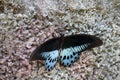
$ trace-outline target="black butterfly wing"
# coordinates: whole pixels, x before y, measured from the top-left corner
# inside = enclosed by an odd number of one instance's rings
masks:
[[[55,38],[51,39],[47,41],[41,45],[36,48],[31,55],[30,58],[31,61],[36,60],[45,60],[45,67],[48,71],[49,70],[53,69],[57,61],[58,55],[59,57],[59,51],[58,53],[59,48],[60,40],[59,38]]]
[[[93,48],[98,46],[102,45],[102,41],[98,38],[94,36],[85,34],[78,34],[80,35],[75,35],[64,37],[62,46],[62,50],[60,54],[60,60],[63,65],[68,66],[69,66],[75,61],[79,58],[79,53],[86,50],[87,49]]]

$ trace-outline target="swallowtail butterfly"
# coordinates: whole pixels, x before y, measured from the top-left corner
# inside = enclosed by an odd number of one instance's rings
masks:
[[[79,57],[80,53],[88,49],[89,49],[99,46],[103,44],[102,40],[99,39],[99,38],[92,35],[83,34],[79,34],[77,35],[73,35],[64,37],[54,38],[47,41],[41,45],[36,48],[31,55],[30,58],[31,61],[36,60],[44,60],[45,62],[45,69],[49,70],[48,71],[52,70],[57,62],[58,61],[65,66],[69,66],[75,62]]]

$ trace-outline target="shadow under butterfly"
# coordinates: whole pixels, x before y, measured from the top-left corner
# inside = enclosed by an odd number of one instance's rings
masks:
[[[64,37],[54,38],[47,41],[41,45],[36,48],[31,55],[30,58],[31,61],[36,60],[45,60],[45,69],[47,69],[49,71],[53,69],[54,68],[57,61],[61,61],[59,62],[65,66],[69,66],[75,62],[79,57],[80,53],[88,49],[89,49],[99,46],[103,44],[102,40],[99,39],[99,38],[92,35],[83,34],[79,34],[77,35],[73,35]]]

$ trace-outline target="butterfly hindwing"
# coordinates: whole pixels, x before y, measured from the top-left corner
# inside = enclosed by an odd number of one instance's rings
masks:
[[[79,58],[79,53],[87,48],[90,44],[82,44],[84,45],[77,46],[71,47],[73,46],[66,48],[65,48],[61,51],[60,56],[60,60],[63,65],[68,66],[69,66]]]
[[[53,69],[57,61],[59,54],[58,55],[58,50],[54,50],[56,51],[47,52],[44,54],[49,54],[46,59],[45,62],[45,69],[49,71]]]

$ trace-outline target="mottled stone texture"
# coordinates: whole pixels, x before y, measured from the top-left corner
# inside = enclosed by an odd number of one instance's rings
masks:
[[[0,80],[36,80],[78,80],[119,80],[120,78],[120,0],[0,0]],[[39,67],[36,62],[29,62],[29,57],[31,53],[36,47],[44,42],[49,39],[54,37],[58,37],[64,34],[65,35],[80,34],[80,33],[96,35],[102,39],[104,43],[101,47],[95,48],[94,49],[90,51],[86,51],[81,55],[79,60],[74,64],[70,67],[66,67],[60,66],[58,63],[55,68],[55,69],[50,72],[47,72],[44,70],[43,61],[39,61]]]

